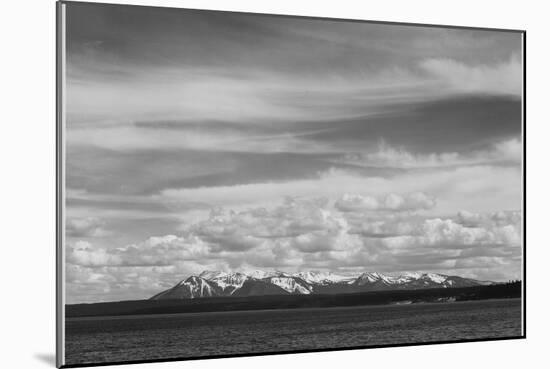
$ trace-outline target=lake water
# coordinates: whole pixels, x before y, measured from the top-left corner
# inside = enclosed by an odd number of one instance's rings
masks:
[[[321,349],[443,341],[521,336],[521,299],[422,304],[281,310],[250,311],[138,316],[66,319],[66,365],[76,364],[193,357],[316,349]]]

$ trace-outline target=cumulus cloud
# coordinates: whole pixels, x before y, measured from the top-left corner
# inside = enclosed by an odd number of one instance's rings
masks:
[[[438,198],[437,205],[432,209],[447,214],[466,207],[472,211],[488,211],[506,208],[515,209],[520,206],[521,199],[518,195],[521,191],[521,174],[519,167],[477,165],[455,168],[446,168],[441,170],[404,173],[391,178],[377,177],[366,177],[352,170],[338,170],[334,169],[320,173],[319,178],[245,184],[230,186],[221,186],[190,188],[177,188],[164,190],[152,197],[159,202],[175,204],[193,201],[210,205],[241,209],[248,207],[273,206],[277,204],[280,198],[290,195],[298,197],[322,197],[334,200],[340,198],[344,193],[361,194],[367,191],[372,196],[383,196],[388,193],[426,192]]]
[[[481,226],[489,227],[513,225],[520,228],[522,219],[520,211],[501,211],[485,213],[473,213],[466,210],[462,210],[457,213],[457,223],[469,227],[483,227]]]
[[[465,210],[462,210],[457,213],[457,222],[462,225],[466,227],[475,227],[480,225],[483,221],[483,217],[481,214],[475,213],[470,212]]]
[[[65,228],[66,230],[66,235],[69,237],[101,237],[106,236],[110,234],[104,227],[106,222],[94,217],[83,217],[81,218],[71,218],[67,219]]]
[[[272,264],[274,260],[283,265],[290,264],[286,257],[291,257],[293,251],[300,253],[312,253],[330,250],[341,250],[360,247],[361,241],[358,236],[350,233],[350,227],[344,215],[332,209],[326,199],[298,199],[288,198],[281,204],[271,208],[252,208],[240,211],[227,210],[218,208],[212,210],[208,218],[183,227],[181,236],[171,235],[149,238],[143,242],[110,249],[95,246],[85,241],[78,241],[69,247],[67,259],[69,263],[89,267],[117,266],[121,267],[144,266],[163,266],[197,261],[216,262],[222,260],[236,266],[245,263],[261,266]],[[301,257],[290,263],[302,262]]]
[[[67,261],[72,264],[91,267],[111,265],[121,265],[123,261],[120,255],[113,254],[102,248],[95,248],[91,243],[84,241],[78,241],[73,245],[69,245],[67,252]]]
[[[413,211],[430,209],[434,207],[436,203],[434,198],[428,196],[421,192],[417,192],[403,195],[392,193],[382,197],[367,196],[350,194],[346,194],[336,201],[335,207],[341,211],[347,212],[371,210],[405,211]]]
[[[523,79],[522,64],[519,57],[515,56],[505,62],[493,65],[471,65],[451,59],[439,58],[423,60],[419,65],[425,72],[438,79],[451,89],[458,92],[471,93],[503,94],[510,95],[521,96]]]
[[[347,226],[345,219],[339,214],[330,211],[327,200],[322,198],[314,199],[302,199],[286,198],[282,204],[271,208],[262,207],[248,209],[240,211],[227,211],[220,209],[213,210],[206,221],[196,223],[188,227],[188,231],[198,235],[206,241],[221,247],[225,250],[241,251],[260,245],[271,240],[292,239],[294,245],[303,248],[321,249],[325,247],[336,247],[337,242],[330,242],[326,239],[333,241]],[[233,243],[239,243],[238,248]]]
[[[112,266],[107,266],[91,268],[74,264],[66,264],[66,294],[68,303],[107,301],[137,299],[144,299],[172,286],[177,278],[184,279],[186,275],[180,274],[174,266],[155,266],[127,267],[123,268]]]
[[[494,238],[489,230],[481,228],[476,228],[464,227],[450,219],[443,219],[437,218],[426,220],[422,226],[421,235],[418,240],[418,241],[427,245],[441,245],[443,244],[461,246],[488,243]]]
[[[521,214],[516,211],[485,213],[462,211],[452,217],[431,217],[412,211],[432,206],[432,199],[426,194],[413,193],[372,198],[356,195],[342,196],[346,204],[341,201],[334,203],[324,198],[287,198],[275,207],[253,207],[238,211],[218,208],[213,209],[207,218],[184,226],[180,234],[151,237],[141,242],[113,248],[97,247],[86,241],[76,241],[67,250],[67,270],[70,287],[77,290],[79,285],[87,285],[98,293],[125,293],[126,289],[136,288],[144,294],[157,291],[186,276],[206,269],[239,270],[250,268],[262,268],[287,270],[322,269],[341,272],[368,270],[383,271],[424,270],[457,273],[457,268],[465,271],[458,274],[477,273],[483,277],[504,263],[509,270],[516,270],[520,262],[515,259],[521,251]]]
[[[381,214],[369,212],[346,212],[345,214],[350,226],[350,233],[359,234],[363,237],[368,238],[379,238],[381,239],[396,236],[402,236],[411,235],[426,218],[425,216],[419,213],[401,212],[389,212],[385,214]]]
[[[425,220],[411,229],[409,234],[390,237],[383,239],[384,244],[392,248],[427,247],[442,247],[460,249],[467,248],[471,246],[479,247],[486,246],[492,246],[519,247],[521,242],[521,216],[519,212],[502,212],[487,214],[476,214],[465,211],[460,211],[455,219],[448,219],[434,218]]]
[[[364,153],[352,153],[345,155],[341,162],[349,164],[372,167],[385,167],[409,169],[418,168],[435,168],[478,165],[502,162],[520,163],[522,159],[522,144],[520,138],[512,138],[512,139],[496,142],[489,149],[475,151],[465,154],[460,154],[456,152],[448,152],[421,154],[409,152],[403,148],[393,146],[384,141],[380,141],[376,151]]]
[[[76,244],[68,246],[67,261],[73,264],[90,267],[117,266],[158,266],[173,265],[174,262],[189,260],[196,260],[207,256],[209,251],[208,245],[195,235],[191,234],[180,237],[173,235],[169,235],[158,237],[151,237],[143,242],[136,244],[132,244],[112,249],[98,247],[94,247],[91,243],[84,241],[77,241]]]

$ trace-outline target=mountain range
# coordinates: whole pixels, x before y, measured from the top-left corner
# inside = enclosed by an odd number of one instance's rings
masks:
[[[433,273],[423,273],[419,272],[407,273],[395,276],[374,272],[367,272],[354,276],[344,276],[326,272],[307,271],[292,274],[278,271],[263,271],[259,270],[251,272],[204,271],[198,275],[191,276],[172,287],[153,296],[150,300],[185,299],[212,297],[236,297],[297,294],[333,294],[391,290],[414,290],[419,289],[469,287],[494,284],[494,282],[477,280],[455,276]]]

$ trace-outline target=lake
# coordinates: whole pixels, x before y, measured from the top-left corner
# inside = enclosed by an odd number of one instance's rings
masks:
[[[506,299],[444,303],[303,309],[246,311],[88,318],[71,318],[66,320],[66,365],[77,364],[196,357],[252,353],[265,353],[301,350],[338,348],[377,345],[387,345],[469,339],[484,339],[521,336],[521,299]]]

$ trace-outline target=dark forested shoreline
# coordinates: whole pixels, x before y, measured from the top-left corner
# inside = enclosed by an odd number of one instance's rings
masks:
[[[515,282],[504,284],[458,288],[450,288],[398,291],[383,291],[347,294],[315,295],[291,295],[240,297],[207,298],[176,300],[142,300],[66,305],[66,318],[127,315],[190,313],[225,311],[304,308],[335,307],[371,305],[421,303],[430,302],[442,302],[514,298],[521,298],[521,282]]]

